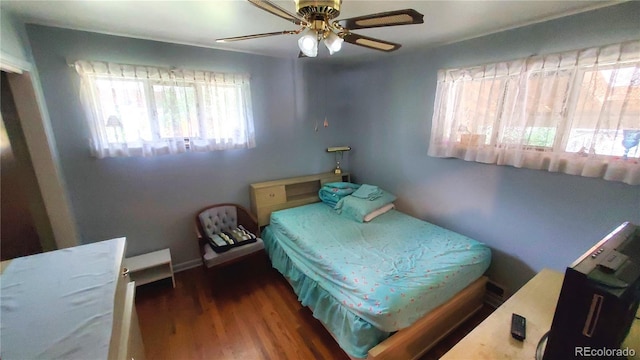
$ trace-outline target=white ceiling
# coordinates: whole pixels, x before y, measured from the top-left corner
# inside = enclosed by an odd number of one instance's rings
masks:
[[[227,43],[216,43],[214,39],[219,38],[287,30],[296,30],[297,26],[262,10],[243,0],[185,1],[15,1],[0,0],[0,11],[8,11],[20,17],[26,22],[132,37],[282,57],[298,57],[297,35],[284,35]],[[459,41],[499,31],[615,4],[620,1],[400,1],[343,0],[340,19],[387,11],[412,8],[425,15],[423,24],[368,29],[355,31],[360,34],[402,44],[401,52],[421,47],[432,46]],[[381,55],[385,53],[345,43],[341,51],[333,56],[338,58]],[[273,2],[295,14],[294,0]],[[329,57],[328,51],[322,48],[318,57]]]

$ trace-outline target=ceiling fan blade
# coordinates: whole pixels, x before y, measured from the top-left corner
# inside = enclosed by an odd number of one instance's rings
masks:
[[[405,10],[390,11],[346,19],[344,19],[337,21],[338,25],[349,30],[370,28],[401,25],[418,24],[424,23],[423,17],[424,15],[413,9],[403,9]]]
[[[282,31],[267,33],[258,34],[242,36],[217,39],[216,38],[216,42],[224,43],[228,42],[232,42],[236,41],[253,39],[271,36],[282,35],[287,35],[296,34],[300,33],[300,30],[286,30]]]
[[[356,34],[352,33],[347,33],[346,35],[342,36],[345,42],[377,50],[388,52],[394,51],[400,48],[401,44],[394,43],[381,40]]]
[[[306,22],[294,14],[290,12],[267,0],[247,0],[252,4],[272,14],[292,22],[297,25],[301,25],[306,23]]]

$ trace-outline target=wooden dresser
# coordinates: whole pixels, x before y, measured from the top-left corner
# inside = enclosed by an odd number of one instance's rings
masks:
[[[350,173],[335,174],[331,172],[318,174],[289,178],[250,184],[251,202],[251,210],[257,217],[259,226],[264,226],[269,224],[271,212],[288,208],[309,204],[319,201],[318,192],[324,183],[331,182],[350,181]]]
[[[14,259],[2,262],[0,277],[2,308],[0,312],[2,323],[0,358],[7,359],[58,358],[119,360],[144,359],[145,353],[135,307],[135,282],[129,282],[126,269],[122,267],[126,241],[124,237]]]

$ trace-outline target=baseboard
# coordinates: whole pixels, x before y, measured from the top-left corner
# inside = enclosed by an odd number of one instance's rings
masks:
[[[202,260],[199,258],[195,259],[194,259],[174,265],[173,267],[174,273],[182,271],[200,266],[202,266]]]

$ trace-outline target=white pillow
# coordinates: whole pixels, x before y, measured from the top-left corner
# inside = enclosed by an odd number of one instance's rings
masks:
[[[374,218],[387,212],[395,207],[393,203],[389,203],[379,208],[364,216],[363,219],[364,222],[368,222],[374,219]]]

